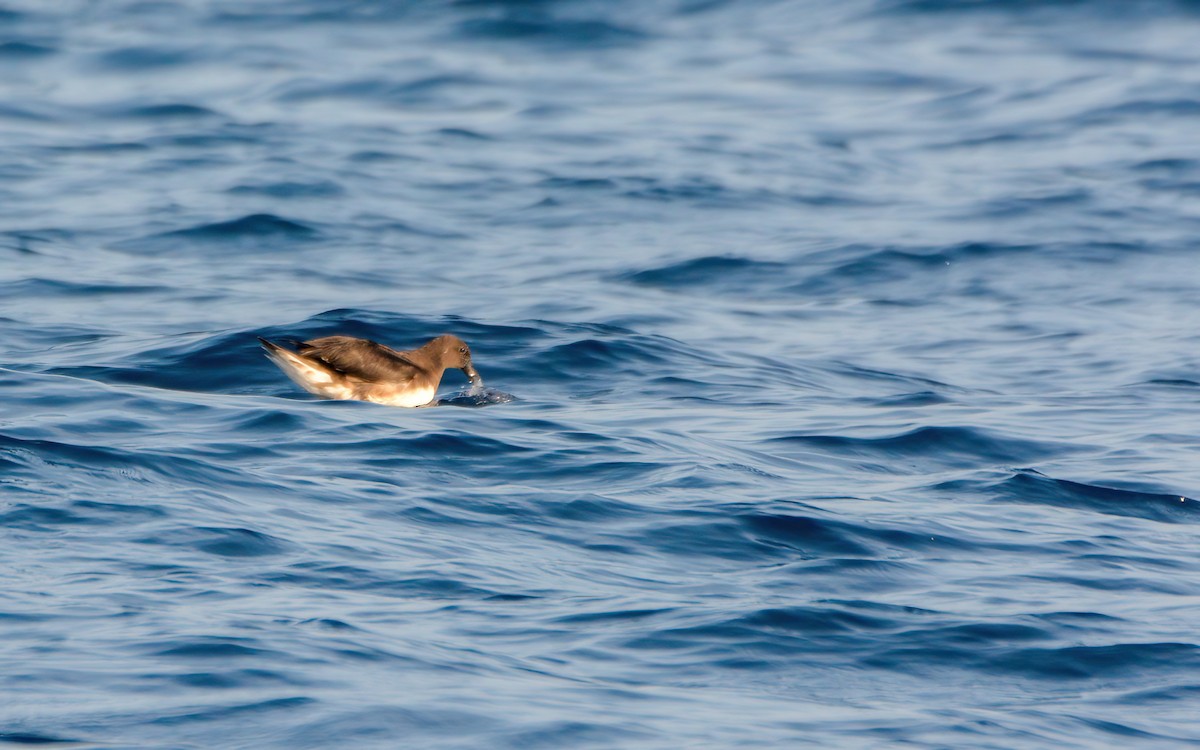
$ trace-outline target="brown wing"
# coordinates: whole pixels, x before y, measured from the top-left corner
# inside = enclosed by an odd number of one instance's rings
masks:
[[[300,343],[298,351],[302,356],[316,360],[344,374],[370,381],[406,382],[420,372],[420,368],[399,352],[373,341],[346,336],[331,336]]]

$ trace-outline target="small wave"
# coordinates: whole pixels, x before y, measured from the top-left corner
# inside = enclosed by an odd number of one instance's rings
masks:
[[[16,282],[0,283],[0,290],[7,294],[24,295],[31,297],[46,297],[51,296],[71,298],[111,295],[135,295],[168,292],[172,290],[168,287],[155,285],[84,283],[58,279],[50,279],[31,277]]]
[[[1005,148],[1054,140],[1052,136],[1046,133],[1030,132],[1014,132],[1006,130],[997,131],[987,130],[980,133],[966,135],[965,137],[957,137],[952,140],[926,145],[929,150],[945,150],[964,149],[975,150],[985,147],[996,147]]]
[[[364,164],[373,164],[414,161],[418,161],[415,157],[383,150],[373,149],[368,149],[354,152],[347,157],[349,162]]]
[[[953,403],[949,397],[931,390],[924,390],[908,393],[899,394],[878,398],[869,399],[874,405],[882,407],[893,407],[897,408],[935,406]]]
[[[1195,388],[1200,387],[1200,381],[1194,380],[1187,378],[1152,378],[1136,385],[1145,385],[1169,388]]]
[[[224,148],[260,143],[263,136],[247,129],[227,125],[204,132],[167,132],[145,138],[144,144],[152,148],[176,148],[197,151],[217,151]],[[227,160],[215,153],[206,153],[191,156],[164,160],[161,164],[161,170],[189,169],[204,165],[220,166],[228,164]]]
[[[1200,684],[1176,684],[1131,692],[1122,697],[1122,703],[1134,705],[1145,704],[1160,704],[1182,703],[1193,704],[1200,696]]]
[[[6,103],[0,103],[0,118],[20,121],[33,122],[51,122],[57,119],[56,116],[45,111],[40,111],[26,107],[22,107]]]
[[[1160,117],[1195,118],[1200,112],[1200,99],[1164,98],[1166,99],[1148,99],[1128,101],[1120,104],[1101,107],[1091,110],[1076,117],[1075,121],[1081,124],[1108,124],[1129,119],[1141,121],[1149,117]]]
[[[72,502],[66,508],[18,503],[0,514],[0,526],[37,531],[44,531],[51,527],[81,525],[126,525],[163,517],[167,512],[160,507],[150,504],[131,505],[107,502],[81,500]]]
[[[399,82],[388,78],[369,78],[329,83],[316,83],[305,81],[289,84],[276,93],[277,100],[284,102],[303,102],[321,100],[352,99],[391,105],[411,105],[443,101],[464,90],[476,89],[488,86],[491,82],[479,76],[462,74],[439,74]]]
[[[265,392],[264,386],[278,381],[269,369],[250,366],[258,363],[259,345],[252,332],[238,332],[214,335],[136,352],[111,365],[84,365],[49,368],[46,372],[98,380],[102,382],[143,385],[174,390],[219,393]]]
[[[213,637],[194,639],[179,639],[167,645],[153,647],[152,652],[155,656],[164,657],[208,659],[224,659],[258,656],[269,652],[250,644],[256,642],[251,639],[234,639]]]
[[[1119,489],[1054,478],[1027,468],[992,486],[999,499],[1009,502],[1034,503],[1087,510],[1106,514],[1140,518],[1168,523],[1192,523],[1200,521],[1200,501],[1182,495]]]
[[[249,716],[260,718],[263,713],[282,711],[294,711],[316,703],[316,699],[303,696],[294,696],[243,703],[236,703],[172,713],[151,720],[151,724],[175,727],[184,724],[198,722],[206,723],[231,719],[247,721]]]
[[[180,686],[204,689],[241,689],[270,688],[282,686],[294,687],[306,685],[310,682],[279,671],[253,668],[230,668],[228,669],[187,672],[173,675],[171,679]]]
[[[183,103],[167,103],[169,104],[147,105],[124,108],[115,111],[114,115],[136,119],[146,119],[150,120],[211,118],[222,117],[219,113],[201,106]]]
[[[67,738],[55,735],[35,732],[0,732],[0,743],[5,743],[19,745],[37,745],[74,744],[79,743],[83,740]]]
[[[891,646],[863,659],[866,665],[902,671],[928,671],[955,668],[991,675],[1016,674],[1028,678],[1056,681],[1069,680],[1106,680],[1140,674],[1153,674],[1161,668],[1183,669],[1200,664],[1200,647],[1185,643],[1125,643],[1091,646],[1041,647],[1012,648],[1010,644],[1024,640],[1045,638],[1047,634],[1035,628],[1007,625],[953,626],[949,631],[920,629],[883,641]],[[955,633],[968,634],[965,638],[954,638]]]
[[[998,672],[1014,672],[1049,679],[1108,679],[1127,674],[1153,674],[1164,668],[1174,671],[1200,669],[1200,647],[1187,643],[1123,643],[1097,646],[1073,646],[1061,648],[1035,648],[1016,650],[989,659],[989,669]]]
[[[305,223],[271,214],[251,214],[233,220],[202,224],[115,243],[115,249],[139,253],[177,251],[179,242],[202,244],[210,251],[215,247],[224,252],[239,253],[247,247],[266,249],[285,249],[291,244],[311,241],[319,237],[319,231]]]
[[[827,606],[811,605],[763,609],[733,621],[754,629],[813,634],[826,634],[884,630],[894,627],[894,622],[888,618],[860,613]]]
[[[485,599],[495,597],[501,600],[508,592],[493,590],[451,577],[431,575],[414,575],[398,578],[379,569],[337,564],[317,563],[301,563],[287,567],[286,571],[266,573],[261,580],[271,585],[300,586],[321,590],[325,589],[357,591],[406,599],[416,598],[441,599]]]
[[[309,198],[322,198],[337,197],[342,195],[346,192],[338,183],[327,180],[313,182],[292,182],[288,181],[264,183],[242,184],[229,188],[226,192],[235,195],[258,195],[274,198],[284,199]]]
[[[1195,196],[1200,195],[1200,179],[1181,179],[1167,177],[1169,178],[1150,178],[1140,180],[1138,184],[1147,190],[1177,193],[1188,196]]]
[[[857,69],[842,71],[808,71],[800,73],[793,72],[773,74],[769,79],[805,88],[826,86],[838,89],[876,88],[892,91],[908,89],[933,91],[962,89],[965,84],[954,79],[934,76],[910,74],[888,69]]]
[[[124,141],[99,141],[88,143],[53,146],[50,150],[57,153],[74,154],[121,155],[131,155],[149,151],[151,147],[145,143]]]
[[[234,220],[200,225],[167,233],[165,236],[220,240],[248,237],[280,236],[293,237],[308,237],[316,234],[316,230],[309,226],[299,222],[270,214],[252,214]]]
[[[765,608],[739,616],[720,618],[697,624],[662,628],[633,637],[625,645],[632,648],[687,652],[690,659],[711,663],[714,658],[725,657],[735,654],[770,656],[770,660],[756,660],[752,661],[754,668],[780,668],[786,663],[829,648],[843,648],[859,634],[878,634],[894,625],[886,619],[844,610],[840,607],[814,605],[779,608]]]
[[[463,21],[457,26],[457,36],[469,39],[480,39],[506,41],[528,41],[540,43],[551,49],[568,51],[580,49],[630,46],[644,41],[649,38],[647,33],[639,29],[602,20],[553,18],[521,14],[512,14],[501,18],[476,18]]]
[[[1048,192],[1044,194],[1025,197],[1006,197],[994,200],[972,209],[972,215],[993,218],[1007,218],[1048,211],[1061,211],[1068,207],[1082,206],[1092,201],[1094,193],[1086,189],[1071,190]]]
[[[668,181],[652,178],[639,178],[632,181],[639,184],[624,191],[625,196],[632,198],[666,202],[683,201],[709,204],[734,202],[744,205],[750,205],[750,201],[734,197],[724,185],[706,177],[693,177],[675,181]]]
[[[75,238],[74,233],[61,229],[47,229],[32,231],[0,231],[0,238],[3,238],[3,248],[25,255],[39,255],[40,251],[34,248],[33,245],[43,245],[52,246],[70,244]]]
[[[650,524],[638,543],[661,552],[689,557],[713,557],[733,560],[826,561],[833,570],[853,572],[863,561],[868,561],[868,573],[881,573],[873,567],[876,561],[896,555],[911,555],[933,550],[969,549],[970,544],[942,530],[914,529],[862,523],[810,515],[757,512],[739,512],[722,519],[705,512],[686,523],[673,522]],[[884,573],[904,575],[905,571],[897,570]]]
[[[1200,160],[1185,158],[1165,158],[1163,159],[1154,159],[1140,162],[1133,165],[1132,169],[1139,172],[1170,173],[1190,172],[1200,169]]]
[[[870,547],[854,539],[854,531],[849,525],[808,516],[773,514],[746,514],[738,519],[753,539],[780,545],[806,556],[867,557],[871,557],[875,554]]]
[[[727,256],[710,256],[685,261],[655,268],[623,274],[618,278],[641,285],[670,289],[702,287],[728,291],[744,291],[764,284],[777,285],[781,276],[790,270],[786,264],[753,260],[748,258]]]
[[[538,187],[555,190],[560,189],[593,190],[614,190],[619,186],[615,180],[608,178],[588,178],[548,177],[538,182]]]
[[[785,288],[784,292],[811,295],[842,293],[850,289],[860,293],[865,287],[884,284],[904,284],[920,280],[919,288],[928,288],[932,280],[930,275],[944,272],[949,267],[987,259],[1031,254],[1044,249],[1037,246],[971,242],[940,247],[914,248],[875,247],[859,245],[842,247],[812,254],[806,257],[806,262],[824,267],[803,280]]]
[[[52,467],[56,475],[50,487],[58,487],[63,481],[78,487],[114,483],[131,486],[174,485],[183,480],[194,487],[226,487],[244,484],[245,480],[235,467],[177,454],[167,454],[141,450],[131,450],[40,439],[26,439],[0,434],[0,453],[7,453],[7,460],[18,465],[21,472],[34,476],[44,476],[48,467]],[[55,516],[65,523],[73,522],[72,511],[54,510]],[[101,422],[95,425],[97,429],[129,429],[124,425],[109,425]],[[88,513],[112,512],[108,505],[90,509]],[[79,522],[94,522],[85,517]]]
[[[208,554],[224,557],[242,558],[280,555],[288,550],[289,545],[280,539],[264,532],[243,528],[188,527],[184,528],[156,530],[153,535],[134,540],[142,544],[169,546],[173,548],[190,548]]]
[[[332,444],[324,447],[331,451],[339,449],[360,453],[365,451],[374,456],[405,456],[422,455],[437,456],[486,457],[515,456],[532,450],[513,442],[489,438],[466,432],[429,432],[406,438],[384,438],[355,442],[351,444]],[[389,458],[370,459],[370,461],[388,463]]]
[[[104,52],[97,56],[97,61],[101,66],[115,70],[136,72],[151,69],[173,67],[194,63],[204,57],[200,51],[161,46],[131,46]]]
[[[1047,10],[1060,9],[1066,13],[1085,6],[1090,19],[1106,17],[1119,18],[1136,12],[1139,18],[1156,7],[1167,13],[1174,13],[1177,7],[1187,3],[1146,3],[1133,7],[1119,0],[1103,0],[1082,5],[1076,0],[876,0],[875,13],[885,15],[897,14],[908,15],[943,14],[1026,14],[1043,13]]]
[[[1078,446],[1016,438],[977,428],[930,426],[883,437],[865,438],[834,435],[792,435],[774,438],[771,442],[780,446],[794,446],[844,457],[876,459],[879,469],[901,473],[925,471],[932,468],[971,469],[1044,461],[1080,450]]]
[[[65,467],[75,465],[120,469],[128,467],[134,462],[132,455],[117,448],[93,446],[41,439],[26,439],[0,434],[0,449],[16,457],[34,456],[39,460],[51,464]]]
[[[54,47],[41,44],[19,41],[11,41],[0,44],[0,60],[19,60],[23,61],[50,56],[59,51]]]
[[[475,141],[488,141],[493,140],[493,137],[479,131],[460,127],[450,127],[446,128],[440,128],[434,131],[436,135],[450,139],[457,139]]]

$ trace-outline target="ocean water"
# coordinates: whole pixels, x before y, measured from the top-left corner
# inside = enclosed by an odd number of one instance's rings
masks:
[[[332,0],[0,0],[0,745],[87,748],[1169,748],[1200,744],[1200,5],[1187,1],[715,0],[336,1]],[[405,349],[446,331],[468,340],[485,383],[516,398],[478,408],[402,409],[308,397],[261,355],[256,339],[356,334]],[[470,406],[461,372],[449,371],[441,398]]]

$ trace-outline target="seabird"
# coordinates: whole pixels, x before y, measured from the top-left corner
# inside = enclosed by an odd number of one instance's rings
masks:
[[[474,387],[481,385],[482,379],[472,365],[470,349],[465,342],[453,335],[442,335],[411,351],[397,351],[374,341],[346,336],[330,336],[303,342],[294,342],[298,348],[294,351],[259,337],[266,355],[291,379],[310,393],[329,399],[367,401],[391,406],[416,407],[427,405],[432,401],[446,369],[461,369]]]

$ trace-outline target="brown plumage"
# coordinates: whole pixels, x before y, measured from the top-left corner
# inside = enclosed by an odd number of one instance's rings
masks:
[[[469,347],[460,339],[452,335],[442,335],[411,351],[398,351],[373,341],[345,336],[331,336],[298,343],[296,352],[260,337],[267,356],[291,379],[310,393],[327,398],[343,400],[351,399],[405,407],[422,406],[432,402],[445,369],[461,369],[475,386],[483,382],[472,365]]]

